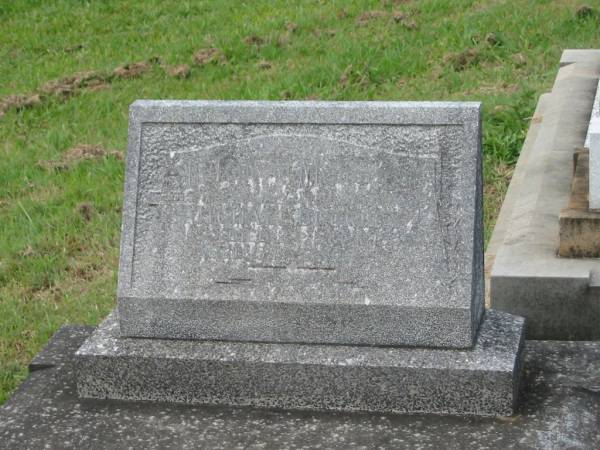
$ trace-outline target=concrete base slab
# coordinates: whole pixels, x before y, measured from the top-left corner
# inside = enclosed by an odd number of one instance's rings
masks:
[[[600,272],[600,259],[559,258],[559,213],[568,206],[571,191],[573,151],[583,146],[600,71],[600,52],[575,52],[565,51],[564,64],[559,70],[551,93],[541,97],[489,246],[486,255],[491,270],[490,281],[490,302],[492,308],[523,316],[527,319],[527,339],[587,340],[600,339],[600,291],[596,280]]]
[[[80,327],[63,327],[37,361],[44,361],[44,369],[38,367],[0,409],[0,446],[4,449],[47,448],[69,448],[198,449],[287,448],[292,449],[405,448],[418,449],[517,448],[600,448],[600,387],[597,376],[600,371],[600,342],[554,342],[530,341],[525,343],[523,354],[524,375],[518,409],[512,418],[498,418],[330,413],[277,411],[261,409],[82,399],[77,396],[73,354],[90,334],[92,329]]]
[[[471,350],[452,350],[413,348],[208,341],[185,341],[120,337],[116,311],[102,324],[77,352],[76,358],[79,368],[78,389],[81,397],[210,404],[246,405],[290,409],[485,415],[496,416],[512,414],[519,374],[519,361],[523,331],[523,319],[503,313],[489,311],[481,324],[477,344]]]

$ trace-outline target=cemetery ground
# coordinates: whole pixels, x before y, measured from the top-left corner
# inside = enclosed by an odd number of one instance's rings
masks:
[[[302,2],[197,2],[167,1],[90,3],[70,1],[42,2],[16,1],[0,5],[0,209],[0,404],[26,375],[28,362],[63,323],[97,324],[115,305],[128,107],[135,99],[292,99],[353,100],[480,100],[483,104],[486,239],[491,231],[539,95],[550,88],[563,48],[600,48],[600,9],[587,8],[579,1],[431,1]]]

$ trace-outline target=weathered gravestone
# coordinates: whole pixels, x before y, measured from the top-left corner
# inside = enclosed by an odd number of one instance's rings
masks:
[[[482,312],[482,232],[479,183],[479,107],[475,104],[436,105],[369,103],[192,103],[138,102],[132,108],[129,159],[119,283],[119,308],[121,331],[126,336],[167,338],[466,347],[472,346]]]
[[[511,413],[515,397],[523,320],[502,313],[483,313],[483,254],[480,107],[477,103],[327,102],[238,102],[138,101],[132,105],[119,278],[119,307],[77,353],[80,360],[79,392],[81,396],[269,406],[295,408],[496,415]]]

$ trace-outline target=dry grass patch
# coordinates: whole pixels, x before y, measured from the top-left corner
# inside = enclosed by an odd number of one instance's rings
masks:
[[[94,207],[91,203],[87,202],[83,202],[79,204],[78,204],[76,209],[80,216],[87,222],[89,222],[92,218],[92,216],[94,212]]]
[[[193,56],[193,60],[196,64],[201,66],[209,64],[218,64],[223,65],[227,64],[227,59],[223,52],[219,49],[214,47],[210,47],[208,48],[203,48],[196,51]]]
[[[465,70],[470,67],[477,65],[482,59],[481,51],[476,48],[469,48],[460,52],[447,54],[443,61],[452,67],[457,72]]]
[[[372,21],[385,18],[388,18],[389,13],[384,10],[373,10],[369,11],[365,11],[358,15],[356,21],[357,25],[363,26],[367,24]]]
[[[191,72],[189,65],[185,64],[173,66],[166,66],[165,69],[166,73],[171,77],[184,79],[189,77]]]
[[[273,66],[273,64],[272,63],[268,61],[263,59],[258,62],[257,67],[262,70],[270,70]]]
[[[389,12],[385,10],[373,10],[369,11],[366,11],[358,15],[356,19],[357,25],[362,26],[368,25],[372,21],[385,19],[387,20],[391,20],[395,23],[411,30],[417,28],[417,24],[414,19],[411,18],[409,13],[395,10],[396,11]]]
[[[86,160],[101,159],[107,157],[112,157],[119,160],[123,160],[123,154],[119,151],[106,149],[99,145],[81,144],[73,147],[66,151],[59,160],[39,161],[38,164],[42,167],[49,169],[65,170],[75,166],[82,161]]]
[[[39,94],[33,94],[29,95],[10,95],[6,97],[0,99],[0,118],[7,112],[11,109],[19,110],[30,107],[35,106],[41,103],[41,99]]]
[[[147,72],[151,69],[153,64],[160,62],[158,58],[153,58],[149,60],[125,64],[114,69],[111,73],[107,73],[100,71],[84,71],[46,82],[33,93],[25,95],[10,95],[0,99],[0,117],[4,116],[10,109],[20,110],[29,107],[37,106],[50,99],[55,98],[65,99],[83,90],[95,91],[109,88],[111,82],[115,79],[123,79],[136,78]]]
[[[98,86],[107,85],[109,78],[106,74],[96,71],[84,71],[58,79],[50,81],[42,85],[39,91],[46,96],[58,96],[67,97],[84,88],[98,88]]]
[[[501,162],[497,162],[492,164],[486,174],[484,188],[484,222],[486,225],[486,233],[488,240],[490,236],[498,216],[511,179],[514,172],[514,166]]]
[[[118,67],[114,69],[112,73],[114,77],[119,78],[133,78],[138,77],[147,72],[151,70],[152,66],[151,61],[139,61],[141,62],[128,63]]]
[[[243,41],[246,45],[253,46],[260,46],[264,44],[265,43],[265,39],[255,35],[251,35],[244,38]]]

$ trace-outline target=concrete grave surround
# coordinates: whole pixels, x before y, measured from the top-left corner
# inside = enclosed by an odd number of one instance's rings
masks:
[[[480,103],[393,102],[136,101],[131,107],[118,294],[121,333],[137,337],[247,341],[389,345],[472,348],[483,311]]]
[[[79,363],[73,354],[93,332],[91,328],[66,326],[57,332],[48,345],[37,357],[28,377],[7,402],[0,407],[0,440],[2,449],[86,449],[91,448],[172,449],[344,449],[474,449],[491,448],[556,449],[561,448],[600,449],[600,405],[597,375],[600,371],[600,342],[526,341],[523,352],[524,377],[520,384],[521,396],[516,413],[512,418],[466,417],[364,413],[344,413],[270,410],[248,407],[190,405],[173,403],[118,401],[79,398],[77,394],[76,379]]]
[[[490,302],[492,308],[524,316],[527,321],[526,333],[528,339],[587,340],[600,340],[600,260],[593,258],[562,258],[557,255],[559,247],[559,214],[569,203],[573,173],[573,152],[584,145],[600,75],[600,50],[564,50],[560,66],[551,92],[541,96],[486,252],[486,263],[490,268]]]

